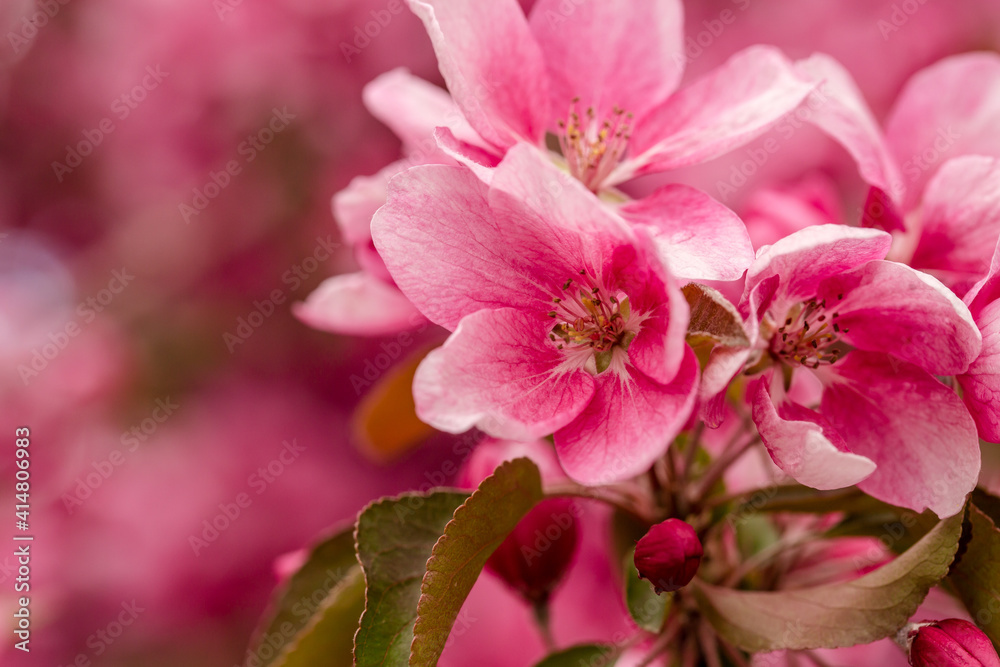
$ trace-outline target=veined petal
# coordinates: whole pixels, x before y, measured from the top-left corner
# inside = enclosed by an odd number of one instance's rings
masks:
[[[563,358],[555,348],[545,344],[548,324],[544,319],[509,308],[480,311],[466,317],[442,347],[431,352],[418,368],[414,382],[414,395],[418,416],[434,427],[451,433],[460,433],[474,426],[495,437],[523,440],[547,435],[573,421],[589,402],[594,392],[594,379],[584,371],[556,372]]]
[[[816,85],[804,81],[796,75],[790,62],[775,48],[757,46],[739,52],[717,69],[674,95],[661,105],[650,111],[636,126],[630,142],[631,157],[607,183],[620,182],[631,176],[676,168],[705,161],[744,145],[764,132],[804,101]]]
[[[872,474],[877,465],[870,459],[850,452],[843,438],[821,415],[789,400],[784,401],[778,409],[773,404],[769,389],[771,378],[769,374],[753,381],[748,388],[748,397],[751,403],[753,418],[765,446],[776,465],[801,484],[823,490],[842,488],[856,484]]]
[[[542,53],[530,31],[527,21],[516,0],[409,0],[409,6],[423,22],[436,52],[440,70],[454,99],[470,124],[482,138],[498,149],[504,149],[523,139],[536,144],[543,138],[548,118],[548,81]]]
[[[687,349],[686,336],[690,313],[688,304],[676,281],[656,256],[652,241],[640,230],[634,245],[620,246],[613,254],[608,271],[629,295],[632,310],[643,315],[642,327],[628,349],[629,357],[639,370],[653,380],[662,384],[670,383],[679,371]]]
[[[879,230],[855,228],[834,224],[812,226],[794,233],[759,251],[758,256],[748,271],[742,304],[746,303],[748,297],[759,283],[775,275],[781,277],[775,298],[791,302],[814,297],[822,280],[885,257],[891,244],[891,235]]]
[[[985,276],[973,285],[963,298],[963,302],[967,304],[974,318],[978,320],[980,312],[991,303],[1000,298],[1000,238],[998,238],[989,269]]]
[[[555,433],[555,444],[560,461],[567,474],[580,483],[591,485],[605,484],[629,478],[644,472],[665,452],[672,441],[683,428],[694,407],[698,381],[698,363],[693,351],[687,348],[681,369],[669,385],[658,384],[632,368],[626,378],[607,373],[597,377],[594,397],[578,418]]]
[[[433,134],[438,147],[444,154],[473,171],[484,183],[488,184],[492,182],[493,171],[498,162],[498,158],[489,151],[471,143],[458,139],[448,127],[438,127]]]
[[[620,209],[622,216],[630,222],[649,226],[658,252],[675,275],[691,280],[738,280],[754,260],[754,254],[745,225],[735,213],[703,192],[682,184],[671,184],[662,187],[647,197],[627,204]]]
[[[967,307],[947,288],[932,276],[899,263],[878,260],[825,280],[816,295],[827,303],[827,310],[839,313],[840,340],[863,350],[888,353],[917,365],[934,374],[951,375],[964,372],[979,353],[982,343],[981,335]]]
[[[398,286],[430,320],[452,330],[464,316],[485,308],[530,307],[552,300],[549,291],[579,269],[571,260],[578,257],[582,243],[579,234],[567,234],[554,238],[538,218],[521,215],[498,216],[488,203],[488,187],[469,170],[457,167],[426,166],[412,169],[396,177],[391,183],[389,201],[373,218],[372,231],[376,246]],[[576,244],[564,248],[563,243]]]
[[[606,207],[576,179],[557,167],[541,150],[529,144],[520,143],[510,148],[495,171],[491,182],[490,203],[497,211],[520,215],[528,212],[552,227],[555,235],[560,229],[592,236],[611,236],[625,243],[632,239],[628,225]]]
[[[874,473],[858,485],[861,489],[878,499],[919,512],[929,508],[942,517],[950,516],[962,510],[967,495],[976,485],[980,467],[979,445],[974,421],[955,392],[915,365],[895,360],[883,354],[855,350],[835,366],[828,376],[820,411],[836,428],[853,452],[871,458],[878,466]]]
[[[572,99],[579,97],[583,108],[594,107],[596,118],[608,118],[616,106],[641,118],[648,110],[664,101],[676,88],[684,69],[683,40],[683,7],[680,0],[646,0],[625,7],[613,2],[567,2],[563,0],[540,0],[532,7],[530,26],[542,50],[552,83],[552,110],[556,118],[564,118]]]

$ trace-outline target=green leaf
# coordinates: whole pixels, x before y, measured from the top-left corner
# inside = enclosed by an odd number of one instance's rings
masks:
[[[363,569],[367,584],[365,608],[355,640],[355,660],[358,667],[407,665],[422,580],[433,548],[456,510],[468,497],[466,493],[440,491],[423,494],[413,493],[373,502],[359,514],[355,534],[358,559]]]
[[[538,468],[528,459],[523,458],[503,463],[456,511],[434,547],[422,582],[409,664],[423,667],[436,664],[444,648],[452,627],[464,602],[489,557],[523,518],[544,496]]]
[[[361,574],[354,552],[353,527],[337,533],[314,546],[305,563],[289,579],[273,602],[252,644],[251,655],[256,657],[262,667],[297,664],[284,658],[320,625],[331,624],[326,630],[326,664],[352,665],[352,640],[363,605],[363,595],[356,596],[357,581]],[[363,578],[360,589],[363,594]]]
[[[986,633],[995,645],[1000,646],[1000,531],[992,518],[973,504],[969,509],[969,518],[971,525],[971,538],[948,578],[954,585],[974,620]]]
[[[365,580],[360,566],[355,566],[350,572],[323,601],[320,607],[298,635],[292,640],[274,663],[273,667],[350,667],[353,663],[352,649],[354,636],[365,602]]]
[[[743,320],[735,306],[718,291],[710,287],[696,283],[689,283],[681,289],[690,307],[690,318],[687,336],[696,344],[709,341],[728,347],[748,347],[750,343],[743,325]]]
[[[574,646],[550,655],[538,663],[535,667],[577,667],[593,665],[599,665],[610,667],[617,661],[617,652],[612,645],[587,644]]]
[[[661,630],[673,596],[668,593],[657,595],[652,585],[647,581],[639,578],[639,574],[634,563],[634,549],[624,558],[625,599],[626,605],[631,616],[638,626],[650,632],[657,633]]]
[[[723,639],[749,652],[758,652],[788,649],[834,648],[875,641],[893,634],[909,619],[931,588],[946,575],[955,556],[962,530],[963,517],[961,513],[940,522],[912,547],[889,563],[852,581],[789,591],[746,591],[715,587],[696,579],[690,586],[702,612]]]
[[[824,534],[827,538],[850,536],[867,536],[883,538],[891,543],[891,548],[898,553],[906,550],[939,521],[931,510],[920,514],[908,509],[896,507],[867,495],[854,487],[828,491],[819,491],[796,484],[786,485],[774,485],[743,494],[732,506],[732,510],[721,518],[738,530],[745,524],[754,522],[762,512],[778,512],[818,514],[838,512],[843,514],[842,520]]]
[[[780,540],[780,536],[777,529],[769,516],[756,514],[735,526],[736,543],[740,553],[744,559],[750,558],[770,547]]]

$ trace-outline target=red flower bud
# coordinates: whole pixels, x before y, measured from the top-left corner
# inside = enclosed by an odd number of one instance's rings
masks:
[[[541,502],[523,518],[487,561],[485,568],[502,579],[531,603],[542,606],[561,580],[572,560],[578,544],[578,516],[580,512],[578,502],[568,498],[554,498]],[[521,442],[488,438],[480,443],[465,463],[456,480],[458,487],[474,488],[503,462],[520,457],[528,457],[538,466],[543,480],[548,483],[564,480],[564,475],[551,444],[543,440]]]
[[[648,579],[654,586],[657,593],[676,591],[689,583],[698,570],[703,553],[702,546],[693,528],[685,522],[678,519],[669,519],[652,527],[637,543],[634,558],[634,562],[641,578]]]
[[[903,629],[908,647],[910,664],[914,667],[1000,667],[1000,658],[990,640],[977,626],[968,621],[956,619],[949,619],[941,621],[912,624]]]
[[[563,577],[569,566],[575,553],[578,542],[577,507],[571,499],[557,498],[544,501],[527,514],[487,561],[486,568],[501,578],[529,602],[539,604],[544,603]]]

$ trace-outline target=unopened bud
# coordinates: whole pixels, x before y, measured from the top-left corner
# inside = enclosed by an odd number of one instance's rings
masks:
[[[575,509],[571,500],[563,498],[545,500],[527,514],[487,561],[486,568],[501,578],[531,603],[544,603],[562,579],[572,560],[579,541],[577,520],[573,513]]]
[[[909,624],[900,631],[899,638],[908,652],[910,666],[917,667],[1000,667],[1000,658],[989,638],[974,624],[968,621],[957,619],[948,619],[941,621]]]
[[[652,527],[637,543],[634,558],[634,562],[641,578],[648,579],[654,586],[657,593],[675,591],[687,585],[693,578],[699,567],[703,553],[702,546],[693,528],[685,522],[678,519],[669,519]]]
[[[536,607],[543,606],[566,572],[575,554],[578,543],[578,517],[582,511],[578,501],[568,498],[551,498],[540,503],[527,514],[488,559],[484,568],[499,577]],[[543,480],[548,483],[563,481],[564,475],[551,444],[543,440],[521,442],[488,438],[479,444],[458,475],[456,482],[459,487],[475,487],[504,461],[527,456],[538,466]]]

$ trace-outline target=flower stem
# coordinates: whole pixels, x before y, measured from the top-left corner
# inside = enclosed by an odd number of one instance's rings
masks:
[[[646,523],[653,523],[655,519],[655,511],[649,504],[648,499],[615,487],[587,487],[570,483],[545,488],[545,497],[577,497],[596,500],[614,507]]]
[[[710,492],[713,486],[721,479],[728,468],[753,446],[760,441],[759,434],[755,434],[740,445],[729,447],[711,464],[696,486],[692,488],[689,498],[696,503],[701,503]]]
[[[702,650],[705,661],[708,667],[722,667],[721,658],[719,654],[719,645],[713,630],[703,618],[698,625],[698,637]]]
[[[648,667],[656,657],[667,650],[679,633],[683,624],[683,618],[678,615],[671,618],[668,622],[663,632],[659,635],[647,654],[636,667]]]
[[[555,652],[556,646],[551,629],[551,621],[548,600],[542,600],[534,603],[532,607],[534,617],[545,648],[550,653]]]
[[[704,421],[699,421],[693,430],[686,449],[682,474],[685,481],[690,481],[692,469],[705,427]]]
[[[727,655],[731,662],[738,667],[749,667],[749,664],[740,651],[726,641],[720,639],[719,642],[723,650]]]

